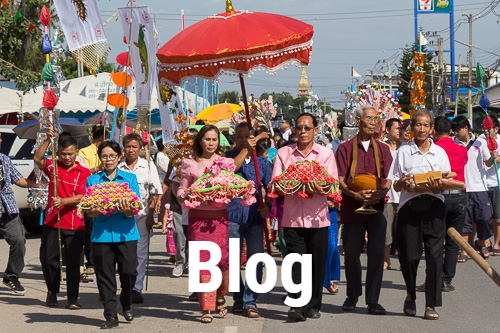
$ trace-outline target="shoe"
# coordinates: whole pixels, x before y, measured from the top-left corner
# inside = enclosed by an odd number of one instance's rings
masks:
[[[418,292],[425,292],[425,283],[422,284],[418,286],[416,286],[415,290]]]
[[[69,300],[67,305],[66,308],[72,310],[77,310],[81,309],[81,305],[79,304],[77,300]],[[55,295],[54,293],[53,295]]]
[[[255,319],[260,318],[260,314],[258,310],[255,306],[247,306],[244,311],[244,315],[248,318]],[[234,307],[233,308],[234,310]]]
[[[320,311],[316,309],[310,308],[307,312],[307,318],[316,319],[320,318],[321,316]]]
[[[46,300],[46,306],[51,307],[56,307],[58,306],[57,295],[56,293],[47,293]]]
[[[386,314],[386,310],[379,304],[369,304],[367,308],[367,310],[369,314],[378,315],[384,315]]]
[[[132,298],[132,303],[136,304],[143,303],[144,300],[142,294],[139,292],[135,290],[132,290],[132,295],[131,300]]]
[[[9,278],[5,277],[3,279],[3,284],[8,287],[16,294],[20,295],[24,295],[25,294],[25,290],[24,288],[19,281],[20,280],[16,277]]]
[[[299,322],[300,321],[305,321],[308,319],[304,315],[301,309],[294,308],[290,308],[290,309],[288,312],[288,318],[295,321]]]
[[[123,315],[126,321],[132,321],[134,318],[134,313],[130,306],[126,307],[123,307]]]
[[[118,326],[119,324],[119,322],[117,318],[111,317],[107,317],[105,322],[101,325],[100,329],[110,329]]]
[[[183,275],[184,265],[182,264],[176,264],[172,271],[172,276],[175,277],[181,277]]]
[[[444,292],[450,292],[455,291],[455,287],[450,283],[444,282],[442,284],[441,291]]]
[[[357,302],[358,301],[358,297],[347,297],[342,306],[343,311],[355,311]]]
[[[84,272],[80,276],[80,281],[83,283],[90,283],[94,282],[94,279],[88,276],[88,274]]]

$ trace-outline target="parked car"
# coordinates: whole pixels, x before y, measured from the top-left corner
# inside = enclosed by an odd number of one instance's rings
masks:
[[[2,142],[0,148],[0,152],[8,156],[14,165],[25,178],[28,178],[34,169],[34,159],[33,161],[35,140],[20,139],[13,131],[14,125],[0,125],[0,130]],[[32,210],[28,204],[27,198],[28,194],[28,189],[22,188],[15,185],[12,185],[16,201],[20,210],[20,216],[27,231],[33,234],[41,234],[42,229],[40,217],[40,209]],[[90,144],[89,138],[78,138],[78,143],[79,147],[84,147]]]

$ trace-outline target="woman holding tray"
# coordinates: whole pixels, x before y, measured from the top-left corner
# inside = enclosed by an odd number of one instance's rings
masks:
[[[228,275],[229,271],[228,250],[228,226],[227,203],[215,208],[211,203],[205,202],[199,206],[189,210],[188,241],[210,241],[216,243],[220,248],[222,256],[218,266],[222,273],[222,283],[216,291],[210,292],[202,292],[198,293],[199,304],[203,314],[201,318],[201,323],[211,323],[213,319],[211,311],[217,311],[220,317],[224,317],[227,313],[227,308],[224,296],[228,294]],[[181,179],[177,195],[181,203],[186,199],[182,196],[192,184],[205,173],[205,169],[211,166],[216,158],[221,158],[220,152],[219,133],[218,128],[212,125],[206,125],[200,130],[193,143],[193,159],[183,159],[181,169]],[[209,270],[202,270],[200,273],[200,282],[205,283],[210,281],[211,277]],[[208,261],[209,257],[208,251],[201,251],[200,256],[200,262]],[[235,160],[224,158],[226,164],[233,164]]]
[[[106,216],[103,206],[95,206],[85,212],[88,216],[94,218],[91,238],[97,282],[100,299],[104,307],[104,316],[106,320],[100,329],[108,329],[118,326],[116,293],[117,287],[115,272],[116,263],[118,263],[118,270],[121,286],[120,301],[125,319],[129,322],[133,320],[134,314],[131,308],[131,293],[136,280],[138,263],[137,254],[137,243],[139,235],[134,216],[134,210],[129,200],[122,200],[116,208],[116,213]],[[135,174],[124,171],[117,167],[122,151],[120,145],[114,141],[104,141],[98,148],[98,155],[102,163],[104,170],[89,177],[86,186],[88,187],[107,182],[128,183],[128,187],[140,198],[139,185]]]

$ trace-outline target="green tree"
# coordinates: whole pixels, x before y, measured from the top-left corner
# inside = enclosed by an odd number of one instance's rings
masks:
[[[418,51],[419,45],[415,43],[410,46],[406,45],[403,51],[398,72],[399,70],[399,77],[402,79],[399,84],[398,89],[400,93],[398,99],[403,112],[409,112],[410,108],[410,94],[408,86],[408,81],[409,83],[414,69],[413,64],[414,52]],[[433,59],[433,53],[427,53],[424,69],[427,73],[423,89],[425,89],[427,93],[426,104],[426,108],[430,109],[432,108],[431,91],[431,77],[430,75],[432,66],[428,63]],[[425,47],[423,47],[422,52],[426,52]]]
[[[0,9],[0,75],[8,79],[13,79],[20,90],[27,91],[32,88],[41,83],[40,73],[43,67],[45,60],[39,49],[42,38],[42,34],[40,29],[35,29],[30,32],[27,31],[31,23],[38,27],[42,27],[39,18],[41,8],[48,2],[44,0],[21,0],[17,1],[12,1],[7,5]],[[15,20],[13,19],[17,12],[21,13],[22,17]]]
[[[239,104],[240,99],[238,91],[225,91],[219,94],[219,103],[223,103],[225,102],[230,103]]]

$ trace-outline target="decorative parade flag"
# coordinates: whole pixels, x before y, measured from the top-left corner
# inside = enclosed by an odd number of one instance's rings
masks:
[[[182,118],[183,114],[183,106],[182,102],[184,91],[177,86],[173,86],[163,79],[157,83],[158,91],[160,117],[162,129],[162,137],[164,143],[176,141],[174,137],[175,132],[180,132],[183,128],[187,128],[187,120]]]
[[[130,57],[135,77],[136,96],[137,106],[146,106],[149,108],[151,101],[151,96],[156,80],[157,72],[156,65],[157,61],[156,57],[157,47],[155,36],[154,23],[147,6],[131,7],[118,8],[120,15],[125,37],[130,44]]]
[[[54,0],[54,4],[60,21],[61,26],[65,34],[69,49],[72,53],[75,59],[82,60],[84,64],[94,76],[98,72],[99,65],[103,57],[105,57],[109,48],[105,34],[101,17],[96,0],[75,1],[59,0]]]
[[[2,0],[2,2],[0,4],[0,8],[1,8],[6,5],[10,3],[9,2],[8,0]]]

